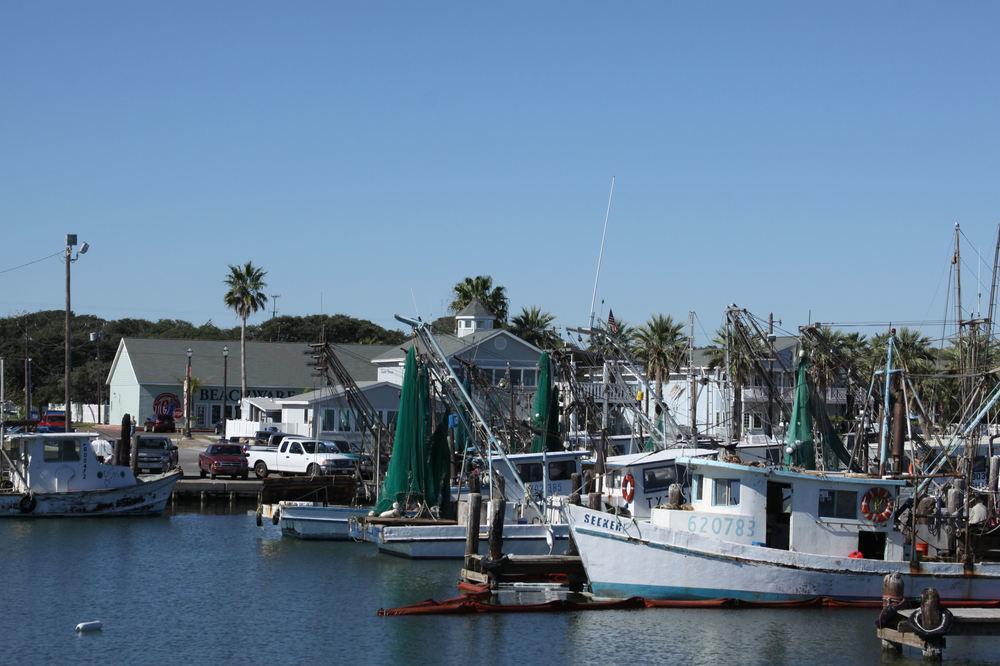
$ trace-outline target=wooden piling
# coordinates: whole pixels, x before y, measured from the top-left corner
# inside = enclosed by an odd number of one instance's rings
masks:
[[[587,494],[588,500],[588,508],[595,510],[601,510],[601,493],[593,492]]]
[[[490,520],[489,533],[489,558],[494,561],[498,560],[502,557],[503,539],[503,531],[506,508],[506,501],[502,499],[491,499],[489,503]]]
[[[134,434],[131,438],[131,460],[130,462],[133,475],[138,475],[139,468],[138,451],[138,436]]]
[[[481,503],[482,497],[480,493],[476,492],[468,495],[468,517],[465,550],[466,568],[469,568],[469,556],[478,555],[479,549],[479,541],[481,521]]]
[[[581,475],[575,472],[571,474],[571,491],[569,499],[569,503],[579,506],[581,501],[580,497],[582,492],[581,487]]]

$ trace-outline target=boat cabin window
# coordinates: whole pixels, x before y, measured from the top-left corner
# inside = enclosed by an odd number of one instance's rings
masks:
[[[576,465],[574,461],[570,460],[550,462],[548,469],[549,481],[555,481],[566,480],[570,479],[572,474],[576,472]]]
[[[697,474],[692,477],[692,501],[699,501],[703,499],[703,494],[704,480],[703,475]]]
[[[299,454],[299,455],[303,454],[303,450],[299,442],[293,442],[289,447],[288,452],[292,454]]]
[[[575,461],[556,461],[548,463],[548,481],[557,481],[570,479],[572,474],[576,472],[576,468]],[[521,463],[516,465],[517,471],[523,482],[528,483],[537,483],[543,481],[543,476],[542,463],[538,462],[532,463]]]
[[[818,517],[835,518],[853,520],[857,518],[857,491],[820,489],[819,494]]]
[[[44,443],[44,449],[43,460],[46,462],[80,462],[80,442],[76,440],[49,440]]]
[[[739,499],[740,483],[738,479],[714,479],[713,505],[720,506],[734,506],[739,504]]]
[[[648,494],[654,492],[668,489],[670,485],[676,482],[676,469],[672,466],[665,466],[661,467],[643,469],[643,491]]]

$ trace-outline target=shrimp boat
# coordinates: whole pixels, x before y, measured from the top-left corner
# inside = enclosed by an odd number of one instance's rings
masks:
[[[163,511],[176,483],[181,477],[181,470],[172,470],[163,474],[146,476],[137,480],[130,467],[105,464],[97,458],[93,442],[101,437],[96,433],[59,433],[55,434],[31,434],[12,436],[4,441],[0,458],[0,517],[138,515],[155,514]]]

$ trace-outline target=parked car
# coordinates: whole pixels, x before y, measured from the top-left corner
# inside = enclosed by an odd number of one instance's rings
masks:
[[[36,426],[36,432],[41,433],[52,433],[65,432],[66,428],[65,412],[47,411]]]
[[[176,432],[176,427],[174,419],[171,415],[158,415],[152,418],[147,418],[145,424],[145,430],[148,432],[155,432],[172,433]]]
[[[178,448],[169,437],[143,434],[138,436],[138,465],[140,473],[164,473],[177,466],[178,462]]]
[[[235,478],[240,477],[247,480],[249,473],[249,467],[241,446],[237,444],[219,443],[209,445],[204,452],[199,454],[199,471],[202,478],[209,476],[213,479],[220,475],[227,475]]]
[[[285,436],[277,449],[270,447],[250,447],[248,463],[258,478],[264,479],[272,472],[279,472],[283,474],[305,474],[312,477],[339,474],[354,474],[356,465],[353,456],[341,453],[336,443],[296,436]]]

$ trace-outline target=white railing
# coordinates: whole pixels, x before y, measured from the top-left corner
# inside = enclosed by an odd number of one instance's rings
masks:
[[[226,437],[254,437],[257,432],[261,430],[274,428],[276,432],[281,432],[289,434],[308,436],[312,435],[309,424],[299,423],[265,422],[236,419],[236,420],[226,419]]]
[[[742,389],[743,403],[756,402],[760,403],[767,402],[769,398],[769,391],[768,387],[746,387]],[[827,389],[826,403],[831,404],[846,404],[847,398],[847,392],[846,388],[838,387]],[[776,400],[782,400],[790,404],[793,399],[794,387],[784,387],[775,391],[774,396]]]

